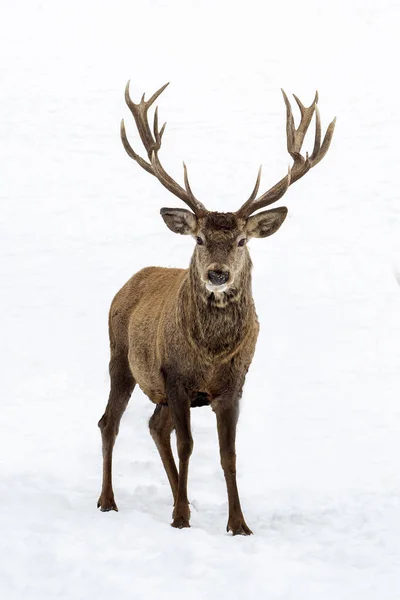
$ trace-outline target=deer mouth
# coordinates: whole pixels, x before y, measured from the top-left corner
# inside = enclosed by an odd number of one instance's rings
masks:
[[[228,284],[224,283],[224,284],[217,285],[209,283],[207,283],[206,286],[205,286],[208,291],[214,293],[221,293],[225,292],[228,288]]]

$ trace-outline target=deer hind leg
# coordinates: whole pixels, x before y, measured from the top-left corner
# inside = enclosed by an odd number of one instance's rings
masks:
[[[176,432],[177,438],[177,446],[179,461],[179,469],[176,499],[173,512],[173,519],[171,526],[177,528],[182,528],[189,527],[190,512],[187,494],[187,486],[189,461],[193,448],[193,442],[190,425],[190,397],[185,387],[182,382],[176,375],[173,369],[169,370],[165,369],[164,371],[166,395],[167,395],[168,405]]]
[[[102,440],[103,466],[103,477],[102,490],[97,505],[103,512],[113,510],[118,511],[114,498],[112,483],[112,457],[115,441],[119,430],[120,420],[126,408],[136,383],[131,373],[126,355],[115,355],[111,357],[109,370],[110,374],[111,386],[109,398],[104,414],[99,421],[98,425],[101,430]]]
[[[171,446],[171,433],[174,427],[173,421],[169,407],[165,405],[158,404],[149,422],[150,433],[155,443],[158,450],[170,484],[175,504],[177,498],[178,482],[178,473],[172,451]]]

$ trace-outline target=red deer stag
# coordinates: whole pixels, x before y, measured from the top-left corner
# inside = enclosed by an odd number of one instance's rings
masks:
[[[148,110],[168,84],[164,85],[148,100],[143,96],[138,105],[130,99],[128,82],[125,93],[126,102],[132,114],[148,157],[144,159],[133,150],[127,138],[123,120],[121,124],[121,140],[128,155],[191,209],[161,208],[161,215],[169,229],[176,233],[193,236],[196,244],[188,269],[148,267],[135,274],[114,297],[109,314],[111,392],[105,412],[99,422],[102,436],[103,466],[103,483],[98,505],[102,511],[117,510],[112,485],[112,453],[120,422],[136,383],[156,406],[149,426],[171,486],[174,503],[172,527],[180,528],[189,527],[190,514],[187,493],[188,466],[193,447],[190,423],[190,407],[210,405],[216,415],[221,463],[226,481],[229,509],[227,530],[235,534],[252,534],[243,517],[237,488],[235,442],[240,400],[246,374],[252,361],[259,329],[259,325],[252,295],[251,278],[252,265],[247,245],[248,239],[267,237],[276,232],[286,218],[287,208],[281,207],[254,214],[258,210],[279,200],[291,185],[322,160],[327,152],[334,132],[335,120],[329,125],[321,145],[321,127],[316,95],[311,107],[305,107],[295,95],[301,114],[301,122],[296,130],[289,100],[283,91],[286,110],[287,149],[293,160],[293,165],[279,182],[257,198],[260,181],[261,167],[250,198],[235,212],[221,213],[207,210],[192,192],[184,163],[184,188],[171,178],[160,162],[159,153],[165,126],[159,127],[156,107],[152,132],[148,122]],[[315,113],[315,135],[313,151],[310,156],[301,154],[302,143]],[[171,448],[171,432],[176,429],[179,471],[176,466]]]

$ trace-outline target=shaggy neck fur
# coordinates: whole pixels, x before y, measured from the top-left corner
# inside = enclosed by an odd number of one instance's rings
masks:
[[[251,287],[251,271],[252,265],[250,256],[247,252],[246,262],[241,272],[236,278],[233,286],[220,294],[209,292],[202,281],[193,258],[185,281],[181,289],[181,300],[178,304],[179,316],[185,322],[185,328],[189,333],[192,344],[197,348],[215,357],[219,355],[229,355],[241,344],[256,317]]]

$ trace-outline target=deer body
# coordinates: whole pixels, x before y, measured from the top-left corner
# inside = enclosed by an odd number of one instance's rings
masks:
[[[188,465],[193,446],[190,424],[190,408],[210,404],[216,415],[221,462],[227,485],[229,512],[227,530],[233,534],[252,534],[243,517],[236,481],[236,464],[235,441],[240,399],[245,378],[253,357],[259,329],[251,288],[251,261],[247,246],[248,240],[253,237],[266,237],[278,231],[287,214],[287,209],[282,207],[250,216],[253,212],[279,199],[291,183],[302,176],[326,154],[332,136],[334,123],[330,124],[321,147],[319,117],[316,97],[312,106],[306,109],[297,99],[302,117],[299,129],[295,129],[289,103],[286,96],[288,149],[294,160],[294,166],[280,182],[260,197],[256,198],[260,181],[260,172],[250,199],[235,213],[210,212],[194,197],[190,188],[185,167],[185,191],[165,172],[158,157],[164,127],[159,131],[156,110],[153,137],[147,121],[147,110],[166,86],[136,106],[130,99],[127,86],[126,99],[134,117],[143,143],[150,159],[148,163],[134,152],[127,140],[123,124],[121,130],[121,137],[128,154],[172,192],[186,202],[192,210],[163,208],[160,212],[166,224],[173,232],[192,236],[197,243],[188,269],[146,268],[134,275],[114,297],[109,315],[111,391],[105,413],[99,422],[103,444],[103,485],[98,504],[102,511],[116,510],[111,476],[113,448],[122,416],[136,383],[157,407],[149,423],[150,432],[156,444],[170,483],[174,500],[173,527],[188,527],[190,516],[187,494]],[[314,111],[316,115],[316,133],[313,154],[304,158],[299,152]],[[170,439],[173,428],[176,432],[179,466],[178,470],[172,453]]]
[[[163,371],[167,368],[173,369],[181,379],[190,382],[191,393],[195,398],[198,393],[206,394],[210,401],[223,393],[229,378],[223,376],[234,364],[240,379],[246,371],[253,355],[259,327],[250,288],[250,281],[240,296],[224,300],[224,307],[219,306],[218,299],[207,297],[196,283],[196,275],[189,270],[150,267],[142,270],[132,277],[114,298],[110,311],[110,330],[114,339],[120,339],[119,332],[125,332],[123,338],[131,373],[142,390],[153,402],[167,404]]]

